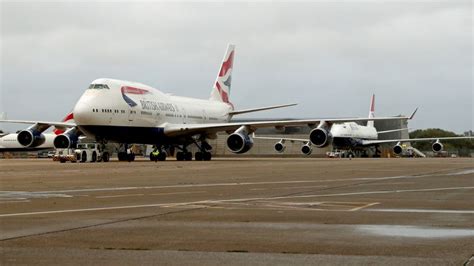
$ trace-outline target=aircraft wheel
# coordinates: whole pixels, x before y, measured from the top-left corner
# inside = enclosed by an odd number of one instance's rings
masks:
[[[203,153],[203,160],[206,161],[210,161],[212,157],[212,154],[210,152],[207,152]]]
[[[157,157],[158,160],[161,161],[165,161],[166,159],[166,153],[164,151],[160,152],[160,153]]]
[[[195,155],[195,160],[198,161],[202,161],[203,159],[203,153],[201,152],[196,152]]]
[[[82,164],[83,163],[87,161],[87,154],[84,150],[82,153],[81,160]]]

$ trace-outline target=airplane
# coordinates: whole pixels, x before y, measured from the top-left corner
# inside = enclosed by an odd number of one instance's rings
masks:
[[[286,150],[285,141],[304,143],[301,149],[302,154],[309,156],[312,152],[312,146],[319,148],[323,148],[332,145],[334,150],[348,150],[347,157],[354,157],[354,151],[359,151],[367,157],[366,151],[370,147],[375,147],[375,153],[374,157],[380,157],[380,152],[378,148],[379,144],[393,143],[397,143],[393,148],[393,152],[398,155],[402,154],[407,148],[401,143],[406,142],[433,141],[432,148],[433,152],[441,152],[444,147],[440,140],[448,140],[471,139],[473,137],[436,137],[430,138],[400,139],[378,140],[379,135],[389,133],[408,130],[408,128],[395,129],[383,131],[377,131],[374,125],[374,120],[367,120],[366,126],[360,125],[354,122],[336,123],[328,127],[317,128],[311,132],[308,139],[268,137],[260,137],[253,134],[253,139],[279,140],[273,147],[278,153],[282,153]],[[370,119],[375,117],[375,95],[372,95],[370,105],[369,115],[368,118]],[[407,119],[412,120],[418,109],[418,108]]]
[[[269,127],[281,128],[287,126],[310,126],[319,137],[320,130],[325,129],[336,123],[349,122],[359,122],[381,120],[395,120],[408,119],[408,117],[354,118],[338,118],[248,122],[230,122],[234,116],[242,114],[292,106],[296,104],[288,104],[240,110],[236,110],[230,99],[232,74],[235,51],[235,45],[229,44],[227,49],[211,92],[210,98],[205,100],[171,95],[150,86],[141,83],[105,78],[97,79],[93,81],[80,98],[73,109],[75,122],[62,122],[7,120],[0,120],[4,122],[34,124],[18,134],[18,139],[22,145],[30,147],[37,146],[44,130],[51,126],[61,129],[67,129],[64,133],[56,136],[53,142],[56,148],[69,148],[77,144],[79,136],[84,135],[103,144],[108,142],[123,143],[126,147],[130,144],[146,144],[153,145],[160,151],[158,160],[166,160],[167,153],[172,153],[177,148],[176,159],[180,161],[187,161],[192,160],[193,156],[188,147],[195,144],[199,151],[195,153],[195,161],[206,161],[211,160],[211,147],[207,140],[217,138],[217,132],[227,132],[229,135],[226,142],[228,150],[236,154],[246,153],[253,147],[253,140],[251,134],[260,128]],[[134,161],[134,155],[130,148],[118,153],[119,160]],[[149,160],[155,160],[151,152]]]
[[[19,137],[20,133],[1,134],[0,138],[0,152],[7,152],[30,151],[34,151],[50,149],[54,149],[54,140],[56,136],[64,133],[64,130],[56,129],[51,133],[46,133],[42,134],[42,138],[38,138],[35,144],[31,143],[32,139],[28,135]],[[69,122],[73,121],[73,114],[69,113],[61,122]],[[21,140],[22,142],[18,141]]]

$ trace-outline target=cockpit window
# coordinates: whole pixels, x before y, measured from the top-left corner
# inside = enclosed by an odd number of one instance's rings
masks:
[[[104,84],[91,84],[88,89],[109,89],[108,85]]]

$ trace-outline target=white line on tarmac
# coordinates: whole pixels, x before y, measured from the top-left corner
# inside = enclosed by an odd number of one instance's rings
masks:
[[[426,209],[368,209],[363,211],[385,212],[393,212],[412,213],[441,213],[460,214],[474,214],[474,210],[440,210],[432,209],[434,210]]]
[[[21,203],[30,202],[30,200],[12,200],[10,201],[0,201],[0,204],[9,203]]]
[[[379,204],[379,202],[373,202],[375,203],[371,203],[361,206],[351,209],[350,211],[357,211],[363,209]]]
[[[205,193],[208,191],[194,191],[190,192],[176,192],[164,193],[148,194],[149,195],[160,196],[165,195],[169,195],[186,194],[192,194]]]
[[[40,194],[47,193],[64,193],[87,192],[110,191],[128,190],[149,189],[181,188],[208,187],[231,186],[254,185],[288,184],[314,183],[329,182],[358,181],[368,181],[383,180],[426,177],[432,175],[421,175],[419,176],[401,176],[387,177],[365,178],[348,178],[336,179],[314,180],[281,181],[263,182],[244,182],[222,183],[189,184],[185,185],[176,185],[154,186],[149,186],[119,187],[99,188],[83,189],[67,190],[39,191],[27,192],[30,193],[36,193]],[[17,192],[15,191],[0,191],[0,193],[4,192],[6,193]]]
[[[465,190],[474,189],[474,187],[448,187],[446,188],[418,189],[402,190],[369,191],[365,192],[346,193],[326,194],[320,194],[292,196],[267,197],[253,198],[244,198],[221,200],[209,200],[189,202],[173,203],[148,204],[144,205],[133,205],[125,206],[107,207],[97,208],[75,209],[63,210],[49,211],[35,212],[17,213],[1,214],[0,217],[27,216],[32,215],[49,214],[66,213],[79,212],[102,211],[120,209],[147,208],[145,207],[171,207],[184,206],[192,204],[214,203],[237,202],[244,201],[267,200],[289,199],[300,198],[328,197],[337,196],[363,195],[372,194],[386,194],[393,193],[416,192],[442,191],[451,190]]]
[[[96,196],[96,198],[112,198],[127,197],[131,197],[142,196],[145,194],[126,194],[122,195],[118,195],[102,196]]]

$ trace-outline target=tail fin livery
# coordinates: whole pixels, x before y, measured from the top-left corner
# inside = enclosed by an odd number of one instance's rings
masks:
[[[375,116],[375,94],[373,94],[371,98],[369,114],[368,118],[374,118]],[[374,121],[367,121],[367,126],[370,127],[374,127]]]
[[[71,120],[74,120],[74,116],[72,112],[70,113],[68,113],[62,121],[63,122],[71,122]],[[52,131],[55,135],[59,135],[64,133],[65,132],[64,130],[56,129]]]
[[[221,66],[219,70],[218,75],[214,84],[211,94],[210,100],[219,101],[224,102],[229,104],[233,107],[232,103],[229,100],[230,93],[231,87],[231,78],[233,66],[233,62],[235,50],[235,45],[229,44]]]

